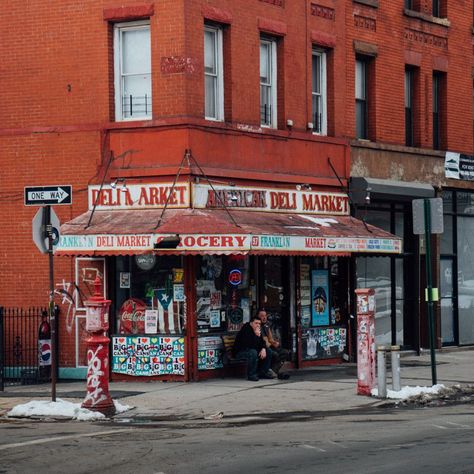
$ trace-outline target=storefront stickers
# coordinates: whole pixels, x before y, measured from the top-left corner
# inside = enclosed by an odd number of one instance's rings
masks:
[[[302,345],[303,359],[310,360],[339,356],[343,352],[346,345],[347,329],[342,327],[329,327],[327,328],[314,328],[303,330],[302,337]]]
[[[163,183],[129,184],[128,182],[125,188],[118,186],[115,189],[110,186],[104,186],[101,190],[99,185],[89,185],[88,194],[89,210],[92,210],[95,204],[96,210],[140,209],[152,209],[163,208],[167,202],[167,208],[184,208],[189,207],[190,203],[189,183],[179,183],[173,188],[172,183]]]
[[[179,375],[184,375],[184,338],[178,337],[158,337],[114,336],[112,342],[112,371],[116,373],[138,376]]]
[[[223,344],[220,335],[215,337],[200,337],[198,340],[198,370],[212,370],[224,367],[223,366]]]
[[[193,188],[193,206],[197,208],[216,209],[231,208],[260,211],[320,214],[343,215],[349,215],[349,207],[348,196],[343,193],[319,192],[305,191],[292,189],[268,188],[212,186],[196,184]]]

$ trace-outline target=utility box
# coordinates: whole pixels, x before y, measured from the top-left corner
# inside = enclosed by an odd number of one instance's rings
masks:
[[[362,395],[370,395],[371,391],[375,384],[376,376],[375,334],[375,293],[373,289],[359,289],[355,290],[357,301],[357,372],[358,376],[357,389],[357,394]]]

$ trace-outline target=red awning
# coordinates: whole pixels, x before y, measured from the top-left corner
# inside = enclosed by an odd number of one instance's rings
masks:
[[[90,210],[61,226],[61,238],[56,253],[60,255],[128,255],[153,252],[167,254],[230,254],[234,253],[296,255],[348,255],[352,253],[402,253],[402,243],[400,238],[350,216],[338,216],[280,213],[234,210],[168,209],[162,214],[162,209],[150,210],[132,210],[96,211],[89,226]],[[174,237],[177,248],[161,248],[165,237]]]

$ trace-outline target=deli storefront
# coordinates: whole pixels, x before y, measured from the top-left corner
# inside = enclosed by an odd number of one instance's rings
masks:
[[[402,252],[402,239],[350,216],[348,195],[338,192],[252,186],[229,186],[180,182],[128,184],[125,189],[89,186],[89,211],[61,226],[61,239],[55,254],[103,261],[107,296],[111,301],[112,378],[138,377],[188,381],[221,376],[228,370],[222,336],[236,333],[260,306],[266,308],[273,330],[290,353],[293,367],[302,367],[330,359],[337,360],[350,351],[349,317],[351,304],[351,255],[356,254],[392,254]]]

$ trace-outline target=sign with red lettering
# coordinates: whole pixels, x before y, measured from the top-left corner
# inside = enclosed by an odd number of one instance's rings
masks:
[[[202,184],[194,184],[192,189],[193,195],[193,208],[221,209],[226,208],[234,208],[259,211],[284,212],[315,214],[349,215],[349,204],[348,197],[345,193],[318,192],[290,189],[243,187],[226,187],[221,185],[212,187]]]
[[[146,304],[141,300],[134,298],[130,298],[123,303],[119,312],[119,319],[120,325],[119,330],[120,334],[141,334],[145,333],[145,319]]]
[[[162,183],[130,184],[127,183],[127,187],[105,185],[101,188],[97,185],[91,185],[88,189],[88,196],[89,210],[93,209],[95,204],[97,210],[130,209],[152,209],[163,208],[168,201],[167,208],[185,208],[190,207],[190,200],[189,183],[178,183],[173,187],[172,183]]]

